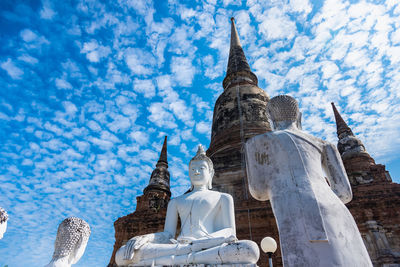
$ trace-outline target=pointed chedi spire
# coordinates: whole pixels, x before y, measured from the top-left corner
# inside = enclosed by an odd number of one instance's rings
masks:
[[[164,141],[160,155],[159,160],[156,165],[156,167],[163,165],[167,165],[166,166],[168,169],[167,152],[167,136],[165,136]]]
[[[231,28],[229,56],[226,75],[223,81],[223,86],[224,90],[215,102],[210,144],[206,154],[215,162],[215,169],[219,166],[226,168],[226,162],[231,162],[232,166],[242,166],[242,160],[237,160],[242,158],[241,151],[237,149],[243,146],[245,140],[255,135],[263,133],[271,130],[266,110],[266,106],[269,99],[268,94],[262,89],[258,87],[258,80],[255,74],[251,70],[241,45],[236,27],[234,18],[231,18]]]
[[[367,152],[363,144],[360,139],[355,136],[350,128],[343,119],[339,113],[334,103],[331,103],[333,110],[334,114],[337,128],[337,135],[339,139],[338,144],[338,149],[344,161],[347,159],[359,157],[367,158],[369,162],[375,162],[372,158]]]
[[[230,48],[229,57],[226,76],[223,82],[223,86],[225,90],[233,86],[238,84],[247,83],[252,84],[256,86],[258,85],[258,80],[255,74],[251,70],[246,58],[242,47],[239,38],[236,28],[234,19],[232,16],[231,21],[231,33]]]
[[[352,131],[343,119],[339,113],[334,103],[332,101],[331,103],[335,118],[337,129],[337,136],[339,137],[345,134],[348,135],[354,135]]]
[[[164,141],[158,162],[157,161],[156,167],[152,172],[148,186],[144,189],[144,194],[146,194],[151,191],[162,191],[166,192],[169,196],[171,195],[170,188],[170,175],[168,170],[167,151],[167,136],[165,136]]]
[[[230,47],[232,50],[232,47],[239,46],[241,47],[241,45],[238,33],[237,32],[234,17],[231,17],[231,34]]]

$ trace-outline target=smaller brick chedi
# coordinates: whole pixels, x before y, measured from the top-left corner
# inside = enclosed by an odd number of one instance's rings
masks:
[[[155,168],[152,172],[148,186],[144,190],[144,194],[137,197],[137,204],[136,211],[118,219],[114,222],[115,234],[115,242],[113,252],[108,267],[112,267],[117,266],[115,262],[115,252],[131,238],[135,236],[151,233],[158,232],[163,230],[167,207],[169,201],[171,196],[170,187],[170,175],[168,170],[167,151],[167,137],[165,137],[159,160],[158,161]]]
[[[352,187],[353,195],[352,201],[346,204],[353,216],[357,224],[369,254],[374,266],[384,267],[389,266],[400,266],[400,184],[393,183],[389,174],[384,165],[376,164],[374,159],[369,155],[360,139],[355,136],[350,128],[343,119],[332,102],[332,106],[337,126],[338,145],[338,149],[340,153],[348,176]]]

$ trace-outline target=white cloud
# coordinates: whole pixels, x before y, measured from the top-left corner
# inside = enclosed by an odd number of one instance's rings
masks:
[[[125,61],[127,65],[133,74],[142,75],[148,75],[153,73],[153,68],[156,64],[156,62],[154,56],[150,53],[144,50],[137,48],[133,49],[128,49],[125,53]]]
[[[71,84],[67,81],[65,79],[57,78],[55,79],[55,83],[57,87],[57,88],[62,89],[71,89],[73,88]]]
[[[40,11],[40,16],[42,19],[46,19],[51,20],[57,13],[52,9],[50,1],[43,1],[42,4],[43,5],[41,10]]]
[[[7,72],[9,76],[13,79],[21,79],[23,74],[24,74],[23,70],[22,70],[14,64],[14,62],[9,58],[8,57],[7,61],[1,63],[0,67]]]
[[[177,127],[177,124],[176,124],[172,114],[166,110],[163,103],[159,103],[155,102],[156,103],[152,103],[148,109],[149,112],[151,113],[149,117],[148,117],[150,121],[151,121],[159,127],[173,128]]]
[[[140,151],[140,157],[141,161],[143,161],[149,163],[153,165],[156,161],[158,157],[158,154],[155,152],[151,150],[147,149]]]
[[[233,5],[240,6],[241,4],[241,0],[223,0],[223,4],[225,7],[229,5]]]
[[[155,87],[151,79],[143,80],[141,80],[136,78],[133,83],[133,89],[137,92],[143,94],[144,97],[147,98],[151,98],[155,96]]]
[[[180,146],[180,152],[182,153],[187,157],[189,156],[189,152],[185,143],[182,143]]]
[[[91,130],[96,131],[100,131],[102,128],[98,123],[92,120],[88,121],[86,124]]]
[[[29,29],[25,29],[20,32],[20,34],[21,38],[26,42],[31,42],[37,39],[38,37],[38,35]]]
[[[324,61],[326,62],[322,62],[322,71],[323,73],[322,78],[324,79],[328,79],[332,77],[336,74],[338,73],[339,69],[336,64],[330,61]]]
[[[112,115],[112,117],[113,121],[107,125],[112,132],[124,132],[128,130],[131,126],[131,122],[130,119],[124,116],[117,114],[119,115]]]
[[[169,109],[171,109],[176,117],[180,120],[187,124],[189,126],[193,126],[194,124],[194,122],[192,120],[192,108],[188,107],[184,101],[183,100],[179,100],[177,101],[171,102],[169,105]]]
[[[144,145],[148,143],[149,141],[149,136],[146,132],[140,131],[135,131],[131,133],[130,134],[129,136],[136,142],[141,145]]]
[[[276,7],[269,9],[263,17],[259,26],[259,31],[267,40],[286,39],[292,39],[297,32],[296,26],[294,21],[293,21],[285,14],[284,10],[283,10]]]
[[[290,0],[289,4],[292,11],[297,12],[305,13],[303,14],[306,15],[312,11],[312,7],[308,0]]]
[[[101,59],[105,58],[111,53],[111,49],[107,46],[105,46],[99,45],[97,41],[93,39],[89,42],[84,43],[80,53],[82,53],[86,54],[86,58],[91,62],[98,63]]]
[[[392,42],[393,45],[397,45],[400,44],[400,28],[398,29],[397,30],[392,32],[390,36],[390,38]]]
[[[44,127],[45,129],[54,133],[58,135],[62,135],[64,132],[60,127],[55,124],[49,123],[51,122],[46,122],[44,125]]]
[[[210,131],[211,126],[210,123],[202,122],[203,121],[196,123],[196,131],[202,134],[209,133]]]
[[[190,58],[186,57],[173,57],[172,59],[171,66],[171,70],[174,75],[173,77],[179,85],[186,87],[191,86],[196,70],[194,66],[192,65],[192,61]]]
[[[18,60],[20,60],[33,65],[38,63],[38,59],[27,54],[24,54],[20,56],[19,55]]]
[[[73,102],[67,101],[63,101],[62,103],[66,112],[69,116],[74,117],[76,113],[78,110],[75,105],[75,104],[71,103]]]

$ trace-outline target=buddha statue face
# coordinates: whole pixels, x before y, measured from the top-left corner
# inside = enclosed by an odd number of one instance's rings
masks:
[[[203,147],[199,145],[197,153],[194,158],[190,161],[189,166],[189,175],[193,189],[194,186],[201,186],[206,185],[210,190],[212,187],[212,180],[214,173],[213,165],[211,159],[207,157]]]
[[[208,185],[210,180],[211,180],[211,173],[208,164],[206,160],[195,160],[194,162],[193,160],[189,166],[189,175],[191,182],[193,186],[197,186]]]

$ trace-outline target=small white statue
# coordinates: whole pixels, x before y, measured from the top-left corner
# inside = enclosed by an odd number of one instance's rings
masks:
[[[192,186],[190,192],[169,201],[164,230],[165,231],[133,237],[116,252],[116,263],[120,266],[180,265],[199,264],[255,264],[259,257],[259,250],[257,244],[250,240],[237,241],[236,236],[233,198],[228,194],[210,190],[214,173],[213,165],[211,159],[207,157],[202,147],[200,145],[197,154],[189,163],[189,175]],[[174,240],[179,216],[181,223],[181,231],[176,240]]]
[[[84,253],[91,231],[88,223],[81,219],[76,217],[70,217],[61,222],[58,228],[57,235],[55,243],[55,248],[53,256],[51,262],[44,267],[69,267],[73,264],[77,263]]]
[[[272,98],[267,106],[275,131],[253,137],[246,142],[245,149],[249,187],[251,195],[258,200],[270,200],[273,211],[277,222],[284,266],[308,266],[319,267],[342,266],[363,267],[372,266],[370,259],[354,219],[344,204],[352,200],[352,191],[340,155],[334,145],[305,133],[301,129],[301,114],[296,100],[289,96],[283,95]]]
[[[0,239],[2,239],[7,228],[8,215],[6,211],[2,208],[0,206]]]

